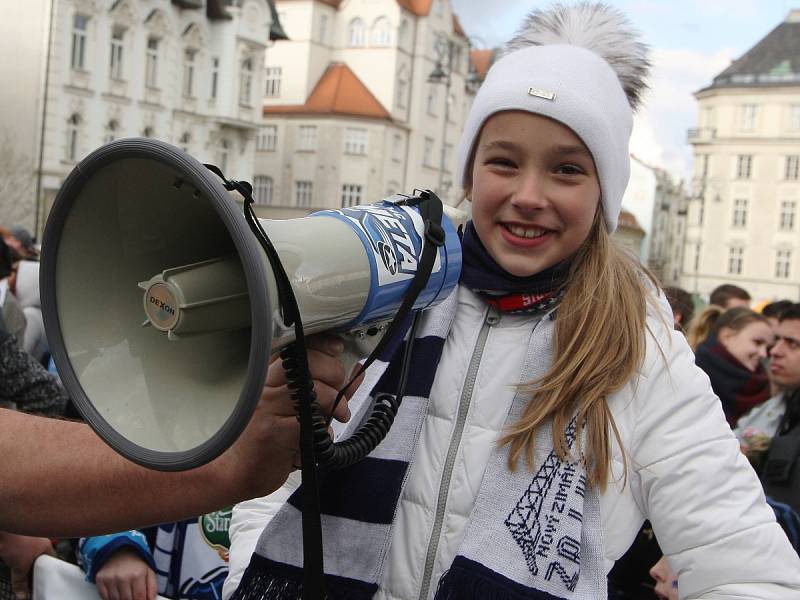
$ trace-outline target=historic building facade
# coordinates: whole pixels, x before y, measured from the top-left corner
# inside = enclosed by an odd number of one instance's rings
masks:
[[[0,41],[5,59],[0,66],[0,75],[5,83],[0,99],[6,110],[0,117],[1,142],[16,141],[14,149],[28,177],[25,194],[1,198],[3,214],[40,229],[62,180],[82,157],[103,144],[119,137],[141,136],[161,139],[177,145],[204,162],[214,162],[233,177],[244,179],[252,177],[257,124],[261,117],[264,54],[269,40],[283,37],[270,0],[34,0],[16,3],[15,15],[0,25]],[[16,210],[21,203],[27,207],[25,211]]]
[[[332,208],[376,201],[395,192],[409,193],[415,188],[435,190],[450,205],[460,201],[460,185],[455,174],[457,145],[472,95],[469,90],[476,78],[470,71],[469,45],[448,0],[277,0],[276,7],[289,39],[270,47],[265,67],[264,114],[258,138],[254,184],[260,214],[276,218],[299,216],[316,209]]]
[[[699,124],[687,134],[694,149],[693,195],[690,203],[681,284],[685,289],[706,296],[720,283],[734,283],[747,289],[755,301],[782,298],[800,301],[800,226],[797,210],[800,199],[800,44],[800,11],[794,10],[773,31],[716,77],[709,86],[695,93],[699,106]]]

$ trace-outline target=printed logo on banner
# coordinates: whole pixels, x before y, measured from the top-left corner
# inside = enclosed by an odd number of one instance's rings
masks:
[[[412,278],[418,267],[418,257],[421,252],[422,221],[414,210],[402,207],[382,206],[362,206],[356,209],[344,208],[333,212],[341,214],[358,227],[366,236],[377,259],[378,271],[378,283],[382,285]],[[439,265],[438,257],[433,272],[438,271]]]
[[[221,559],[227,561],[231,543],[228,532],[232,515],[232,507],[229,507],[198,517],[198,523],[203,540],[210,546],[217,551]]]

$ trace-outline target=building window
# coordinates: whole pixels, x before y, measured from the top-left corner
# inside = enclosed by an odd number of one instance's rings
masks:
[[[147,41],[145,68],[145,85],[150,88],[158,88],[158,77],[159,39],[150,37]]]
[[[738,275],[742,273],[744,250],[743,246],[731,246],[729,250],[728,274]]]
[[[78,141],[81,118],[77,113],[70,116],[67,122],[65,156],[66,160],[71,161],[77,160],[78,152]]]
[[[228,139],[222,139],[221,142],[218,155],[218,164],[220,169],[224,174],[228,169],[228,164],[229,154],[231,145]]]
[[[786,157],[785,179],[790,180],[798,180],[800,173],[800,155],[791,155]]]
[[[247,58],[241,62],[239,94],[239,103],[243,106],[250,106],[251,102],[253,73],[253,63],[252,58]]]
[[[796,202],[792,200],[783,200],[781,204],[779,224],[779,229],[782,231],[793,231],[794,225],[796,206]]]
[[[281,67],[265,67],[265,97],[279,97],[281,92]]]
[[[115,140],[118,136],[119,124],[117,120],[113,119],[107,123],[105,136],[104,137],[104,143],[109,143]]]
[[[694,251],[693,272],[695,273],[699,272],[700,263],[701,257],[701,246],[698,242],[694,246]]]
[[[747,220],[747,213],[748,203],[747,199],[740,199],[734,199],[733,218],[732,223],[733,227],[737,227],[741,228],[746,226]]]
[[[211,62],[211,80],[210,99],[217,99],[218,90],[219,74],[219,69],[220,61],[218,57],[212,57]]]
[[[195,59],[196,61],[197,50],[193,49],[186,49],[184,55],[184,67],[183,90],[183,95],[187,97],[194,97]]]
[[[706,107],[702,109],[701,118],[701,127],[710,128],[714,128],[715,124],[715,115],[713,107]]]
[[[342,186],[341,205],[343,207],[350,207],[358,205],[361,203],[362,191],[362,186],[354,184],[345,184]]]
[[[181,137],[179,141],[181,147],[183,151],[188,153],[190,148],[191,140],[191,134],[187,132],[184,132]]]
[[[751,175],[752,163],[752,155],[738,155],[737,158],[736,177],[739,179],[750,179]]]
[[[256,138],[256,149],[260,151],[275,151],[277,143],[277,126],[273,125],[269,125],[260,128]]]
[[[268,205],[272,204],[273,198],[273,180],[270,176],[258,175],[254,177],[253,193],[253,197],[256,204],[264,205]]]
[[[344,140],[344,153],[349,154],[364,155],[367,153],[368,145],[368,130],[361,128],[351,128],[349,127],[345,129]]]
[[[393,138],[392,153],[392,160],[396,162],[402,162],[403,158],[404,145],[403,140],[403,136],[400,134],[394,134]]]
[[[380,17],[373,23],[372,34],[372,46],[384,47],[389,46],[391,41],[391,36],[390,23],[386,17]]]
[[[453,154],[453,145],[448,143],[444,145],[444,170],[450,173],[451,169],[450,167]]]
[[[154,129],[154,128],[150,126],[146,126],[143,130],[143,134],[142,132],[143,137],[149,138],[153,138],[155,136]]]
[[[348,47],[360,47],[366,45],[366,28],[363,20],[359,18],[355,18],[350,23],[348,27]]]
[[[779,250],[776,252],[775,273],[775,278],[785,279],[789,278],[791,267],[791,250]]]
[[[86,49],[87,29],[89,17],[83,15],[76,14],[73,18],[71,57],[71,68],[80,70],[84,70],[85,66]]]
[[[800,104],[794,104],[790,106],[790,128],[794,130],[800,130]]]
[[[112,79],[119,80],[123,79],[123,64],[124,36],[125,30],[116,26],[112,32],[111,43],[110,66],[110,76]]]
[[[295,205],[298,207],[311,207],[312,203],[313,187],[313,183],[310,181],[295,181]]]
[[[405,108],[406,104],[407,90],[407,81],[402,73],[397,82],[397,90],[396,103],[399,108]]]
[[[757,105],[753,104],[745,104],[741,106],[741,120],[740,124],[742,130],[750,130],[755,129],[757,113]]]
[[[423,166],[433,167],[434,140],[431,138],[425,137],[424,141],[423,162]]]
[[[428,114],[435,117],[437,113],[436,109],[437,93],[437,88],[433,85],[428,85],[428,91],[426,109]]]
[[[303,151],[312,151],[316,149],[316,138],[317,130],[316,126],[300,126],[299,129],[298,146],[298,150]]]

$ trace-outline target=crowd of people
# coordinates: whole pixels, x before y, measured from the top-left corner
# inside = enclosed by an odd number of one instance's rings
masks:
[[[347,437],[369,418],[377,397],[395,393],[408,367],[406,392],[388,436],[366,459],[320,478],[326,590],[329,598],[428,599],[548,598],[580,600],[639,598],[800,598],[800,459],[800,304],[782,300],[753,311],[749,294],[732,284],[711,293],[709,306],[695,316],[695,298],[681,289],[666,288],[612,241],[630,171],[628,143],[649,67],[647,49],[623,14],[602,4],[584,3],[533,11],[490,69],[472,104],[460,144],[458,173],[473,215],[462,235],[463,266],[459,286],[443,304],[423,312],[403,341],[369,368],[361,385],[335,409],[337,436]],[[0,557],[10,568],[17,597],[26,597],[31,564],[38,554],[55,551],[49,534],[84,535],[68,546],[104,600],[148,600],[158,593],[177,599],[301,599],[304,586],[299,472],[295,471],[297,430],[292,394],[282,362],[270,364],[258,410],[241,439],[215,463],[187,473],[154,473],[127,463],[90,440],[85,427],[67,422],[29,421],[0,413],[0,424],[46,432],[34,447],[21,435],[27,464],[16,465],[3,491],[25,499],[25,519],[14,521],[14,507],[0,507],[0,534]],[[3,231],[0,335],[2,395],[8,409],[67,415],[70,401],[51,372],[38,301],[28,296],[38,250],[29,232],[16,228]],[[312,337],[307,361],[323,410],[329,410],[344,381],[340,342]],[[48,439],[75,443],[73,463],[49,452]],[[208,476],[235,472],[234,485],[209,485]],[[53,489],[62,494],[60,515],[51,514]],[[80,515],[78,497],[93,507],[92,515]],[[268,465],[256,449],[274,448]],[[246,485],[259,472],[269,472],[258,484]]]

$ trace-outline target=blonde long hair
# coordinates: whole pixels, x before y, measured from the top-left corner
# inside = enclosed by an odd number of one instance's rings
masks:
[[[577,411],[577,454],[581,452],[581,432],[586,429],[587,473],[590,481],[604,490],[609,480],[611,453],[611,430],[624,452],[621,438],[606,400],[627,383],[642,363],[645,355],[647,301],[654,298],[647,288],[647,277],[657,286],[655,278],[612,240],[602,219],[602,211],[598,210],[589,236],[576,255],[572,265],[568,284],[556,317],[553,365],[540,379],[522,385],[519,389],[532,393],[532,398],[519,421],[507,429],[500,443],[510,445],[509,467],[514,470],[523,454],[529,465],[533,465],[536,431],[547,419],[552,419],[553,447],[562,461],[571,458],[566,438],[566,428]]]

